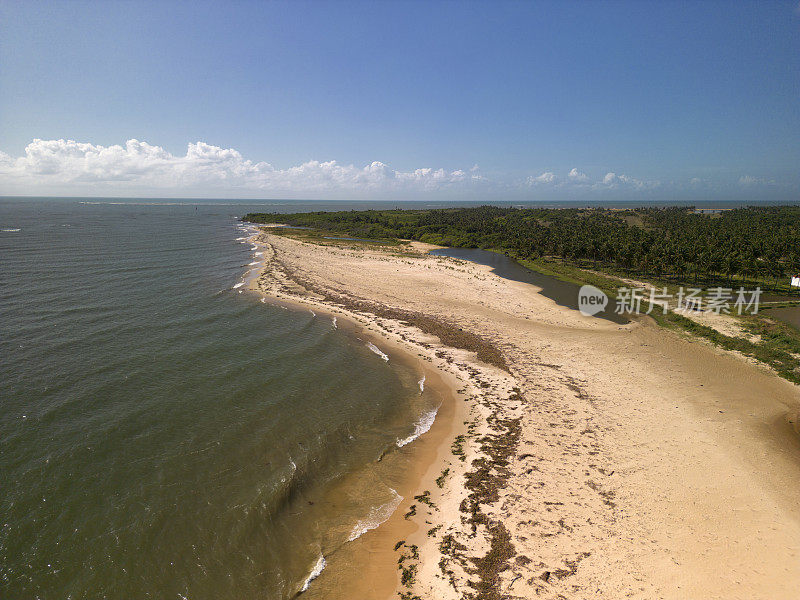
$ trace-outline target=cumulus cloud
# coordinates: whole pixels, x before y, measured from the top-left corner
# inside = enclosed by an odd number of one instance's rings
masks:
[[[556,178],[555,174],[551,171],[547,171],[537,176],[532,176],[528,177],[527,182],[528,185],[546,184],[552,184],[555,182]]]
[[[566,193],[588,193],[592,192],[601,193],[605,190],[627,191],[643,191],[658,188],[661,184],[657,181],[644,181],[622,174],[618,175],[613,172],[609,172],[600,179],[593,179],[588,175],[574,167],[564,176],[560,177],[551,171],[546,171],[536,176],[529,176],[524,183],[529,187],[547,187],[555,191]]]
[[[174,154],[159,146],[132,138],[123,144],[105,146],[86,142],[35,139],[16,157],[0,151],[0,195],[69,195],[221,197],[341,198],[411,198],[427,196],[466,198],[518,197],[522,199],[534,199],[546,193],[547,197],[578,198],[607,194],[634,196],[663,186],[657,181],[642,180],[611,171],[600,177],[587,175],[576,167],[566,172],[545,170],[513,178],[500,174],[485,178],[477,165],[462,169],[423,167],[411,170],[397,170],[383,162],[375,161],[362,166],[331,161],[312,160],[284,168],[246,158],[236,149],[217,146],[200,141],[187,145],[185,154]],[[742,187],[773,182],[746,175],[738,181]]]
[[[642,190],[654,188],[661,184],[657,181],[644,181],[622,174],[618,175],[613,172],[608,172],[603,178],[599,186],[613,189],[626,188],[637,190]]]
[[[581,172],[576,168],[573,168],[568,174],[569,180],[576,182],[585,182],[589,180],[589,177],[585,173]]]
[[[185,155],[174,155],[163,148],[133,139],[122,145],[104,146],[70,140],[35,140],[25,148],[24,155],[16,158],[0,152],[0,185],[4,188],[30,186],[33,190],[48,186],[66,189],[91,187],[98,190],[204,190],[249,191],[264,194],[298,194],[344,192],[431,191],[477,184],[485,180],[473,170],[468,174],[462,170],[421,168],[406,172],[395,170],[378,160],[362,167],[330,161],[309,161],[289,168],[279,169],[266,162],[255,162],[245,158],[235,149],[227,149],[202,142],[189,143]]]

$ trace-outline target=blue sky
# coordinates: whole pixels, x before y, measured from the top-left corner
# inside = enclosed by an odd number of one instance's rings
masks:
[[[800,9],[797,2],[362,2],[147,2],[45,3],[0,1],[0,194],[349,198],[583,199],[587,198],[732,199],[800,199]]]

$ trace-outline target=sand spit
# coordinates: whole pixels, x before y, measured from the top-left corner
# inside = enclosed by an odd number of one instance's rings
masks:
[[[376,532],[393,532],[391,522],[361,537],[382,540],[378,552],[393,553],[394,583],[359,590],[362,598],[387,598],[393,589],[405,598],[692,598],[795,598],[800,577],[800,443],[787,415],[796,415],[800,404],[797,388],[762,368],[642,320],[624,326],[579,315],[539,295],[532,286],[498,278],[487,267],[424,254],[429,247],[416,243],[402,249],[310,244],[264,232],[257,242],[264,250],[265,268],[253,285],[272,299],[311,306],[361,323],[370,332],[415,353],[459,384],[464,427],[453,427],[438,456],[419,477],[419,493],[402,501],[396,516],[414,529],[391,545]]]

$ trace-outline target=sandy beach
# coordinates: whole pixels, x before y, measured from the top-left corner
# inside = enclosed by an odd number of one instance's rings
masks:
[[[798,388],[766,369],[689,337],[663,330],[645,318],[625,325],[579,315],[540,295],[532,285],[497,278],[488,267],[425,254],[431,247],[416,242],[404,247],[317,245],[263,232],[264,270],[250,285],[272,301],[299,303],[351,320],[365,333],[425,363],[431,385],[441,385],[449,403],[429,432],[420,438],[420,467],[408,480],[418,492],[407,494],[389,522],[359,538],[346,564],[371,562],[357,584],[345,576],[332,585],[334,567],[320,577],[318,589],[341,591],[341,597],[402,598],[738,598],[795,599],[800,578],[800,442],[795,426],[800,403]]]

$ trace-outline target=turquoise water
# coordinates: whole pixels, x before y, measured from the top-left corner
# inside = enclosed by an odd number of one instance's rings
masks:
[[[392,358],[388,362],[325,316],[263,304],[255,294],[234,289],[253,260],[253,249],[242,241],[237,217],[264,205],[113,203],[0,199],[0,483],[0,597],[12,599],[292,598],[321,560],[389,514],[397,499],[392,487],[409,445],[400,444],[435,407],[435,400],[420,392],[415,368]],[[394,450],[378,463],[377,459],[387,448]]]

